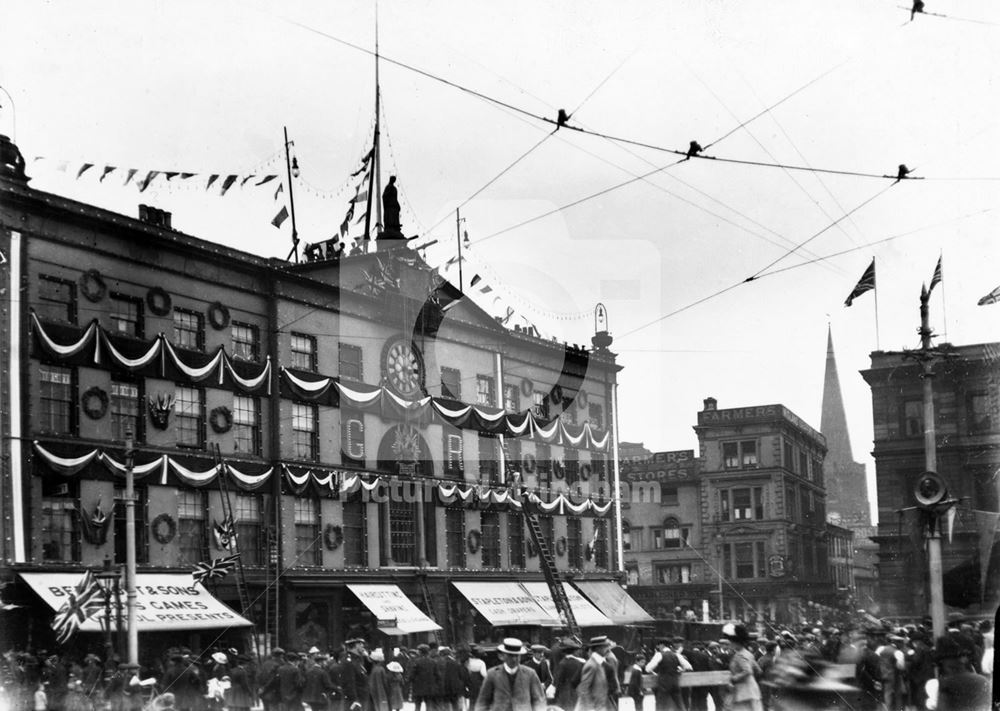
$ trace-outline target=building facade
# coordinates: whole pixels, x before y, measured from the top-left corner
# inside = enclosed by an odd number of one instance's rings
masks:
[[[138,220],[34,190],[20,167],[7,160],[0,168],[0,248],[4,252],[3,374],[0,576],[33,613],[4,621],[11,639],[41,634],[47,615],[22,574],[70,572],[125,562],[124,472],[131,459],[136,482],[136,533],[139,574],[189,574],[197,563],[239,552],[242,571],[215,584],[216,595],[238,610],[243,591],[264,643],[299,648],[335,646],[348,637],[428,632],[428,626],[403,624],[414,605],[455,642],[501,635],[518,617],[490,619],[476,590],[524,597],[520,584],[541,582],[540,558],[525,527],[524,510],[537,514],[560,574],[571,572],[577,581],[609,582],[617,578],[612,406],[618,367],[606,333],[591,349],[572,347],[503,326],[446,283],[401,242],[379,242],[378,253],[299,264],[261,258],[171,230],[167,214],[147,207]],[[376,585],[389,586],[389,603],[379,609]]]
[[[1000,569],[994,544],[998,509],[996,473],[1000,465],[1000,390],[997,386],[1000,344],[994,343],[953,347],[945,343],[938,349],[942,354],[933,365],[932,383],[936,442],[937,473],[946,481],[949,497],[957,500],[951,536],[946,531],[941,544],[945,602],[951,611],[993,616],[1000,601]],[[876,475],[878,491],[879,595],[882,615],[915,618],[928,614],[929,600],[925,534],[915,507],[914,484],[925,468],[922,365],[904,353],[875,352],[871,354],[871,367],[861,373],[872,390]]]
[[[824,437],[781,404],[719,410],[715,398],[707,398],[697,417],[698,455],[691,451],[664,452],[623,463],[623,477],[630,488],[627,509],[623,509],[623,528],[629,545],[625,557],[630,594],[658,618],[702,618],[706,608],[711,619],[741,619],[751,623],[793,623],[817,617],[814,605],[836,606],[839,600],[828,562],[828,533],[826,528],[823,465],[826,448]]]

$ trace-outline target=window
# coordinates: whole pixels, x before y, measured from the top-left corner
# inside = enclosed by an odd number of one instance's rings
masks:
[[[364,435],[365,437],[365,427],[363,413],[347,409],[342,407],[341,412],[341,463],[361,467],[365,466],[366,457]]]
[[[462,508],[447,508],[445,512],[445,529],[447,564],[453,568],[466,568],[466,535],[465,512]]]
[[[45,432],[63,434],[75,434],[76,423],[76,401],[75,373],[73,369],[56,366],[40,366],[39,389],[40,402],[38,422],[39,429]]]
[[[343,510],[344,562],[346,567],[360,567],[368,565],[367,556],[367,505],[358,494],[355,499],[343,502]]]
[[[799,459],[799,474],[804,477],[807,477],[810,481],[812,478],[809,469],[809,457],[807,452],[800,452]]]
[[[449,432],[446,428],[443,435],[444,441],[445,463],[444,464],[445,474],[457,478],[462,478],[464,471],[463,435],[460,431],[454,432]]]
[[[173,313],[173,344],[178,347],[199,351],[203,351],[205,347],[204,319],[202,314],[182,309],[175,309]]]
[[[603,429],[604,425],[603,416],[603,409],[600,404],[590,403],[588,406],[588,420],[592,427],[600,429]]]
[[[766,574],[765,543],[761,541],[755,541],[726,544],[723,546],[724,554],[724,570],[732,577],[740,579],[765,578]]]
[[[545,420],[549,420],[549,402],[545,393],[538,391],[534,391],[532,395],[532,412],[535,417]]]
[[[814,574],[815,557],[814,554],[814,542],[810,540],[803,540],[803,574],[811,578]]]
[[[296,558],[293,565],[316,566],[322,565],[322,551],[323,547],[320,540],[321,523],[319,509],[319,501],[315,499],[298,497],[294,501],[295,550]]]
[[[752,498],[750,488],[740,488],[731,490],[732,498],[732,506],[733,520],[747,520],[751,518]]]
[[[504,438],[505,454],[505,463],[507,471],[512,472],[520,472],[522,476],[520,484],[524,485],[524,473],[522,465],[522,452],[521,441],[515,437],[508,437]]]
[[[142,312],[143,302],[139,299],[118,294],[111,294],[109,298],[111,309],[110,307],[111,332],[138,338],[143,338],[143,331]]]
[[[233,400],[233,428],[234,444],[237,452],[261,455],[260,407],[260,403],[258,398],[234,395]]]
[[[205,390],[177,385],[175,392],[175,402],[174,417],[177,445],[200,448],[204,446],[205,438]]]
[[[317,461],[319,457],[318,414],[316,405],[300,403],[292,403],[292,458],[311,461]]]
[[[812,470],[814,475],[812,480],[820,487],[824,487],[823,470],[823,463],[821,459],[812,459]]]
[[[508,531],[509,555],[509,568],[524,569],[526,565],[525,554],[524,524],[522,515],[519,513],[507,513]]]
[[[627,584],[631,586],[640,584],[639,571],[637,566],[631,565],[626,568],[627,580]]]
[[[142,409],[142,400],[139,385],[131,382],[112,381],[110,397],[111,435],[113,440],[121,442],[125,441],[130,432],[137,442],[142,440],[142,434],[140,428],[144,421],[140,416]]]
[[[459,370],[447,367],[441,367],[441,391],[442,397],[457,400],[461,400],[461,374]]]
[[[797,500],[795,487],[791,485],[786,485],[785,494],[786,518],[791,521],[798,521]]]
[[[520,394],[519,387],[514,384],[505,384],[503,389],[504,399],[504,408],[507,412],[514,413],[520,412]]]
[[[583,568],[583,562],[582,520],[579,517],[571,516],[567,518],[567,547],[568,565],[573,568]]]
[[[980,433],[992,430],[992,421],[989,406],[989,400],[988,395],[984,392],[968,393],[966,399],[966,403],[968,427],[969,432],[974,433]]]
[[[480,516],[482,568],[501,568],[500,553],[500,537],[499,514],[495,512],[482,512]]]
[[[810,492],[804,488],[800,490],[800,509],[803,520],[808,522],[812,520],[811,492]]]
[[[750,468],[754,468],[758,465],[757,448],[757,444],[756,440],[745,440],[736,442],[725,442],[722,444],[723,454],[723,464],[725,469]]]
[[[180,490],[177,493],[177,536],[179,547],[179,562],[192,565],[205,561],[208,557],[205,492]]]
[[[795,536],[789,535],[787,540],[788,550],[788,560],[786,564],[786,568],[789,575],[795,575],[798,573],[799,563],[799,551],[798,538]]]
[[[763,487],[739,487],[720,491],[720,512],[722,521],[760,520],[764,518],[763,493]]]
[[[783,441],[783,463],[785,468],[791,471],[794,471],[795,458],[794,457],[794,451],[791,443],[787,441]]]
[[[398,565],[416,565],[416,527],[415,504],[392,497],[386,506],[388,507],[390,548],[389,554],[392,562]]]
[[[70,481],[56,482],[42,479],[42,499],[40,529],[42,561],[77,562],[81,560],[81,548],[76,505],[78,497],[78,483]]]
[[[551,445],[537,441],[535,445],[536,453],[536,467],[538,479],[538,486],[541,488],[549,488],[552,484],[552,476],[553,472],[552,463]]]
[[[627,521],[623,520],[621,525],[623,544],[623,550],[626,551],[632,550],[632,535],[631,524]]]
[[[595,534],[593,556],[595,566],[600,569],[609,569],[609,540],[608,531],[609,529],[607,520],[594,518]]]
[[[565,476],[567,485],[572,486],[578,483],[580,479],[579,451],[575,448],[567,445],[564,449],[564,460]]]
[[[255,495],[237,495],[233,496],[231,502],[233,509],[237,539],[237,549],[240,554],[242,563],[246,565],[258,566],[263,564],[262,550],[265,544],[262,534],[262,519],[260,498]]]
[[[146,512],[148,499],[147,491],[144,485],[136,485],[134,489],[135,501],[135,524],[136,562],[142,564],[148,562],[148,525]],[[127,545],[127,510],[124,486],[114,488],[114,502],[115,502],[113,523],[114,535],[114,562],[121,564],[126,563]]]
[[[490,486],[500,486],[498,441],[491,437],[480,436],[478,441],[479,445],[479,467],[480,483]]]
[[[903,403],[903,436],[910,437],[922,436],[924,431],[923,414],[923,404],[922,400],[908,400]]]
[[[234,321],[231,323],[232,353],[233,357],[237,359],[251,361],[257,361],[259,354],[259,339],[257,326],[251,324]]]
[[[689,538],[690,528],[686,526],[682,528],[675,519],[667,519],[664,523],[663,528],[659,528],[653,529],[654,544],[654,548],[658,549],[681,548],[686,546]]]
[[[734,543],[735,566],[734,575],[737,578],[754,578],[753,542]]]
[[[308,335],[296,333],[291,333],[291,367],[296,369],[313,372],[317,371],[317,344],[315,338]]]
[[[76,284],[71,281],[45,275],[39,275],[39,297],[36,306],[36,313],[40,319],[66,322],[75,324],[77,320],[77,307]]]
[[[677,565],[662,565],[656,566],[655,573],[656,583],[661,584],[686,584],[691,582],[691,568],[690,564],[681,564]]]
[[[338,352],[339,358],[339,376],[343,379],[351,380],[357,382],[363,382],[363,374],[362,351],[361,347],[342,343],[340,343]]]
[[[489,406],[494,406],[495,402],[495,387],[494,380],[491,376],[477,375],[477,404]]]
[[[660,486],[660,501],[661,505],[668,505],[675,506],[679,504],[678,487],[661,483]]]

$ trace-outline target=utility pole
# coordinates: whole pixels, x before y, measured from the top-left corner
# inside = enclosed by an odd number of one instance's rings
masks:
[[[134,444],[132,431],[128,430],[126,434],[126,550],[126,598],[128,641],[128,668],[138,670],[138,638],[136,601],[137,597],[136,582],[136,539],[135,516],[134,467]]]

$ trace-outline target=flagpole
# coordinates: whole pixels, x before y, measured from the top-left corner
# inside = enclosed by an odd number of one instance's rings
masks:
[[[942,292],[942,315],[943,321],[944,341],[947,342],[947,326],[946,303],[945,290],[943,278],[943,248],[939,254],[939,264],[941,264],[941,279],[940,283]]]
[[[873,286],[875,305],[875,318],[876,340],[876,351],[880,351],[879,321],[878,316],[878,305],[877,272],[874,268],[875,260],[873,256],[873,274],[876,274],[875,284]]]
[[[462,254],[461,225],[460,213],[459,208],[456,208],[456,236],[458,247],[458,256],[459,278],[460,283],[458,289],[464,293],[463,276],[462,263],[463,259]]]
[[[292,181],[292,168],[290,154],[290,143],[288,135],[287,126],[284,126],[284,138],[286,158],[286,163],[289,197],[290,213],[292,225],[292,238],[293,246],[289,257],[294,256],[295,262],[299,263],[298,245],[299,241],[297,232]]]
[[[380,186],[380,181],[376,184],[376,178],[380,169],[380,152],[379,148],[380,138],[380,105],[379,72],[378,21],[376,4],[375,39],[375,119],[372,157],[374,164],[369,175],[368,193],[366,203],[365,228],[365,246],[367,251],[371,241],[371,213],[373,194]],[[374,196],[376,200],[376,227],[381,228],[381,209],[380,196]]]

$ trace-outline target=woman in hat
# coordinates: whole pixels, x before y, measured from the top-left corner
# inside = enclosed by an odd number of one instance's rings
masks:
[[[400,662],[393,660],[386,665],[386,678],[388,689],[388,695],[389,707],[391,711],[401,711],[404,703],[403,688],[403,676],[404,670]]]
[[[733,647],[734,651],[730,660],[730,681],[732,688],[731,700],[729,708],[733,711],[763,711],[760,689],[755,678],[760,674],[760,669],[751,653],[747,648],[750,638],[746,627],[742,625],[729,623],[723,627],[723,636],[729,645]]]

